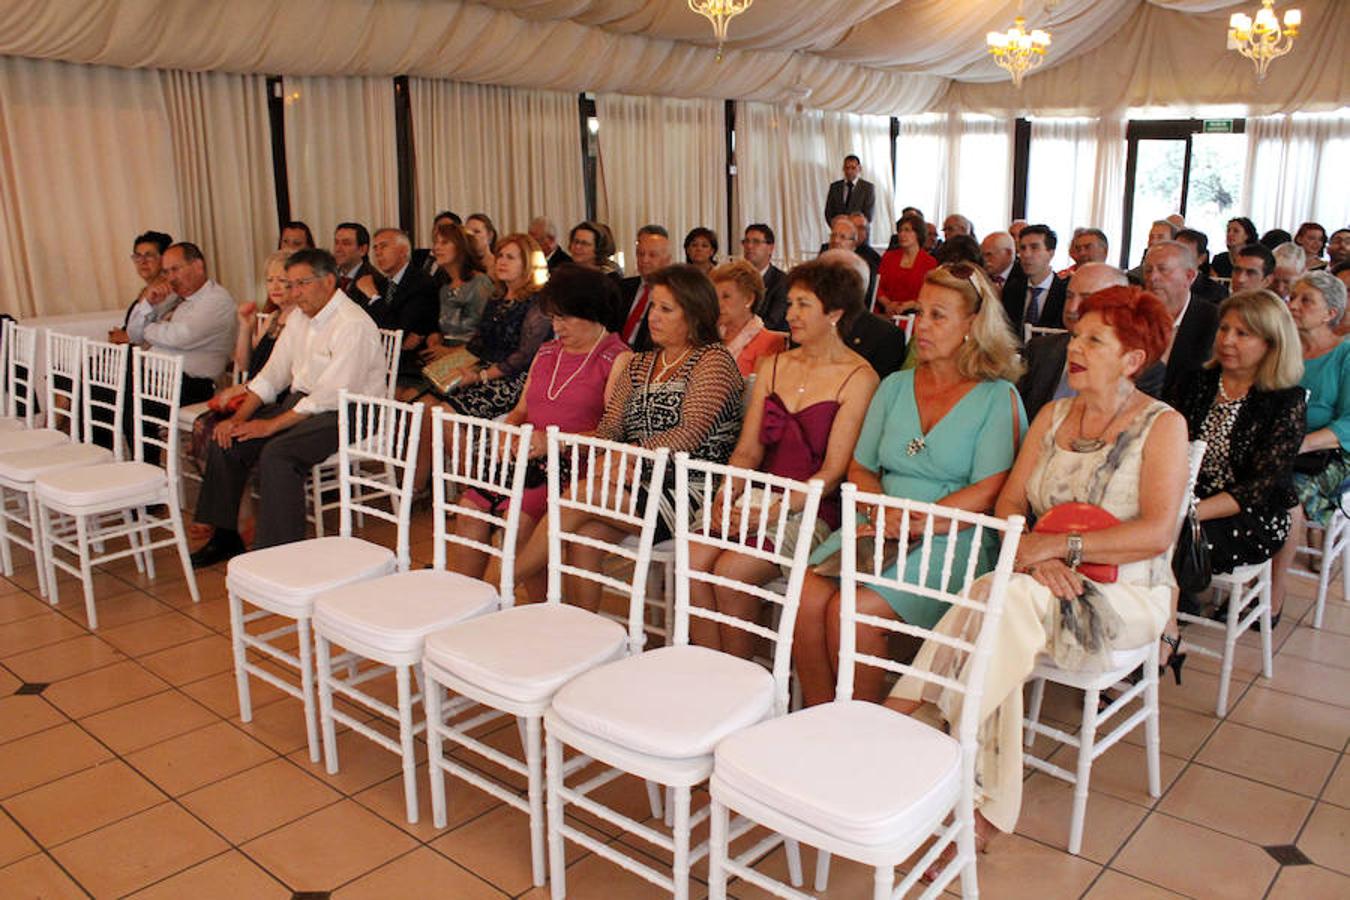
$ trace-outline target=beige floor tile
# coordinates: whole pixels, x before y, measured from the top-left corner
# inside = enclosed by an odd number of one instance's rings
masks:
[[[239,844],[342,799],[342,795],[306,773],[286,759],[274,759],[180,797],[184,806],[233,843]]]
[[[830,898],[870,897],[874,882],[874,869],[852,860],[836,857],[831,860],[827,892],[818,896]],[[754,867],[757,871],[783,884],[789,884],[785,852],[779,847],[757,862]],[[757,886],[732,878],[728,884],[728,895],[739,900],[768,900],[775,896]],[[813,848],[801,847],[801,855],[804,877],[804,889],[809,890],[813,887],[817,862],[817,853]],[[733,843],[732,852],[737,853],[749,848],[759,838],[765,836],[762,832]],[[546,889],[538,892],[539,900],[543,900],[547,895]],[[707,871],[700,866],[700,875]],[[535,891],[525,896],[533,898]]]
[[[669,892],[597,855],[591,854],[566,867],[567,896],[581,900],[602,900],[621,897],[627,900],[660,900],[671,896]],[[535,888],[522,895],[522,900],[542,900],[550,895],[547,887]],[[691,884],[691,896],[695,898],[706,897],[706,888],[701,884]]]
[[[92,578],[96,602],[127,592],[132,586],[122,579],[103,571],[95,571]],[[72,609],[75,604],[83,604],[83,589],[80,580],[58,570],[58,598],[64,608],[68,603]],[[35,569],[30,567],[16,572],[14,580],[35,595],[37,594],[37,578]]]
[[[1322,630],[1334,632],[1343,635],[1350,635],[1350,606],[1329,597],[1325,610]],[[1311,618],[1307,624],[1311,626]]]
[[[419,820],[415,825],[407,822],[402,772],[352,796],[354,799],[397,827],[401,828],[420,840],[429,841],[500,804],[497,799],[460,780],[446,777],[447,807],[446,827],[438,828],[434,826],[427,766],[424,762],[416,768],[416,783],[419,807]]]
[[[1021,895],[1028,885],[1035,884],[1035,896],[1044,900],[1081,897],[1102,868],[1096,864],[1055,850],[1015,834],[1000,836],[991,843],[989,851],[978,859],[978,884],[982,897],[1012,897]],[[959,893],[959,879],[951,886],[954,893]]]
[[[6,624],[0,626],[0,658],[8,657],[31,650],[67,640],[86,633],[85,629],[56,613],[52,612],[46,615],[35,616]]]
[[[1208,898],[1262,898],[1278,869],[1278,864],[1261,848],[1211,830],[1156,813],[1149,817],[1115,860],[1112,867],[1130,875],[1184,894]]]
[[[1280,654],[1292,656],[1323,663],[1330,666],[1342,668],[1350,667],[1350,636],[1330,631],[1314,629],[1310,627],[1298,627],[1281,648]]]
[[[1105,870],[1085,896],[1083,900],[1170,900],[1185,896],[1110,870]]]
[[[50,729],[0,745],[0,798],[5,798],[96,764],[110,758],[111,753],[73,723]]]
[[[1282,868],[1273,888],[1268,896],[1268,900],[1344,900],[1350,896],[1350,877],[1318,866],[1292,866]]]
[[[1297,657],[1283,656],[1274,670],[1274,679],[1257,678],[1255,685],[1272,688],[1278,691],[1342,707],[1350,707],[1350,669],[1335,668]]]
[[[1316,744],[1340,752],[1350,738],[1350,710],[1276,691],[1256,685],[1251,688],[1238,704],[1230,709],[1228,720]]]
[[[230,654],[230,640],[216,634],[141,657],[139,663],[171,684],[182,685],[224,672],[234,672],[234,657]]]
[[[17,860],[31,855],[40,849],[24,832],[24,831],[7,816],[0,814],[0,868]]]
[[[336,891],[332,896],[337,900],[385,900],[396,897],[411,900],[500,900],[506,896],[470,872],[429,849],[422,847],[383,866]]]
[[[132,895],[137,900],[181,900],[186,897],[196,900],[289,900],[293,893],[238,851],[231,851],[209,859],[180,873],[158,882]]]
[[[1319,793],[1336,763],[1337,755],[1321,747],[1225,721],[1197,757],[1197,762],[1312,797]]]
[[[238,718],[239,708],[236,680],[231,663],[230,669],[219,673],[181,686],[181,690],[217,714],[227,718]],[[249,684],[252,705],[255,710],[289,696],[270,684],[251,677]]]
[[[1350,875],[1350,830],[1350,810],[1326,803],[1318,803],[1297,843],[1300,849],[1317,864],[1345,874]]]
[[[416,847],[416,841],[353,801],[344,801],[323,809],[250,842],[241,849],[296,891],[328,891],[381,866]]]
[[[311,763],[307,749],[299,749],[286,756],[310,773],[345,794],[354,795],[401,772],[401,765],[399,758],[355,732],[348,731],[337,734],[339,770],[335,775],[327,773],[323,762]]]
[[[1214,718],[1212,709],[1207,713],[1201,713],[1177,706],[1162,704],[1160,708],[1160,731],[1162,752],[1183,759],[1190,759],[1218,725],[1219,721]],[[1145,744],[1145,733],[1143,729],[1133,729],[1123,740],[1138,747]]]
[[[121,761],[113,759],[5,800],[5,806],[31,834],[45,846],[54,846],[162,803],[167,799],[163,793]]]
[[[1157,807],[1162,812],[1262,846],[1292,843],[1314,803],[1311,799],[1200,765],[1192,765],[1183,773]]]
[[[501,805],[431,843],[434,849],[477,874],[502,891],[514,895],[531,888],[532,882],[528,818],[520,811]],[[566,842],[567,858],[569,863],[583,855],[582,849],[572,842]]]
[[[165,690],[169,685],[133,661],[129,660],[76,676],[51,685],[42,696],[72,718],[79,719]]]
[[[269,748],[222,721],[169,739],[131,754],[126,758],[129,762],[172,796],[178,796],[259,764],[276,756]]]
[[[46,855],[34,855],[0,869],[0,895],[15,900],[83,900],[88,896]]]
[[[127,754],[220,720],[212,712],[180,692],[169,690],[86,718],[80,723],[84,728],[119,754]]]
[[[46,603],[23,590],[11,585],[6,585],[10,590],[0,595],[0,623],[12,623],[20,620],[51,613],[51,607]]]
[[[45,647],[14,655],[4,659],[4,665],[23,681],[51,683],[125,659],[124,655],[94,635],[85,635]]]
[[[165,613],[170,609],[151,596],[136,588],[128,586],[126,590],[111,597],[98,596],[97,616],[100,632]],[[61,608],[63,612],[82,626],[87,626],[87,611],[80,595],[71,595],[69,603],[63,602]]]
[[[52,849],[54,857],[97,897],[124,895],[201,862],[226,850],[226,844],[177,805],[167,802]]]
[[[0,696],[9,696],[21,685],[21,681],[0,667]]]
[[[1021,810],[1016,832],[1053,847],[1067,848],[1073,800],[1073,786],[1043,773],[1036,773],[1025,783]],[[1147,808],[1098,792],[1090,792],[1086,813],[1083,848],[1080,854],[1083,858],[1100,863],[1106,863],[1124,843],[1148,812]]]
[[[176,612],[171,611],[161,615],[113,628],[100,629],[100,636],[110,644],[129,656],[138,657],[214,635],[210,629],[198,622]]]
[[[0,744],[59,725],[67,721],[67,717],[55,709],[40,696],[34,695],[9,695],[0,697]]]
[[[252,720],[246,723],[239,721],[237,714],[230,717],[236,727],[283,755],[308,747],[307,736],[302,702],[293,698],[288,697],[254,709]]]
[[[1105,794],[1140,805],[1151,806],[1157,801],[1148,794],[1148,777],[1145,751],[1143,747],[1120,742],[1093,762],[1089,783],[1090,791]],[[1185,764],[1183,760],[1163,752],[1160,756],[1160,775],[1161,789],[1164,795]],[[1050,758],[1053,763],[1070,771],[1076,771],[1077,751],[1065,745]]]
[[[1164,704],[1183,707],[1198,713],[1213,716],[1216,708],[1219,681],[1216,674],[1198,670],[1193,671],[1189,665],[1184,670],[1182,685],[1176,685],[1169,676],[1166,681],[1160,680],[1160,701]],[[1244,675],[1235,675],[1230,684],[1229,707],[1241,697],[1251,679]]]
[[[1330,802],[1343,807],[1350,807],[1350,761],[1342,756],[1338,766],[1323,793],[1321,799],[1326,802]]]
[[[228,635],[231,628],[228,598],[223,596],[204,601],[197,604],[189,604],[180,608],[180,612],[219,633]]]
[[[187,582],[175,566],[168,572],[179,576],[174,578],[163,577],[156,582],[147,582],[141,585],[142,589],[168,606],[181,609],[194,605]],[[196,578],[200,602],[219,599],[226,596],[223,574],[217,578],[213,573],[197,571]]]

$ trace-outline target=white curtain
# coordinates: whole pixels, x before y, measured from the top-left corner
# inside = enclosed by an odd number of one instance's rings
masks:
[[[288,78],[284,78],[286,153],[292,218],[308,222],[319,246],[330,246],[335,225],[343,221],[359,222],[371,229],[399,224],[397,156],[393,81],[387,78]]]
[[[206,256],[209,273],[241,302],[262,298],[262,261],[277,246],[276,201],[265,76],[165,71],[161,75],[170,123],[175,175],[185,237],[199,244]]]
[[[148,228],[168,232],[176,238],[185,237],[179,212],[170,124],[158,73],[0,57],[0,216],[0,307],[18,316],[61,314],[112,309],[127,305],[143,286],[128,259],[134,236]]]
[[[548,215],[562,232],[585,217],[585,193],[577,94],[467,84],[410,78],[417,189],[417,239],[429,247],[431,219],[440,209],[452,209],[463,216],[473,212],[487,212],[502,234],[526,230],[533,216]]]
[[[927,221],[940,224],[944,217],[957,212],[973,222],[978,237],[1006,227],[1010,214],[1013,122],[1011,118],[952,113],[901,117],[897,146],[897,209],[913,205],[925,214]]]
[[[796,123],[800,128],[811,129],[814,119],[818,116],[824,144],[824,156],[814,159],[815,167],[821,169],[819,176],[812,178],[808,194],[802,193],[808,186],[797,183],[799,202],[813,205],[817,213],[815,219],[819,224],[818,241],[811,237],[811,246],[824,241],[829,233],[823,214],[829,183],[843,177],[842,166],[843,158],[851,153],[861,158],[862,177],[875,185],[875,203],[869,240],[872,244],[885,247],[895,220],[895,184],[891,154],[890,117],[814,110],[811,115],[800,117]]]
[[[597,97],[599,157],[597,183],[597,216],[612,228],[618,249],[624,253],[628,273],[633,274],[632,249],[637,229],[648,222],[665,226],[670,233],[676,261],[683,261],[682,242],[689,229],[702,225],[718,233],[721,246],[718,259],[725,259],[731,236],[726,234],[726,177],[724,104],[720,101],[603,95]]]
[[[791,116],[780,106],[745,101],[738,104],[736,114],[735,146],[736,168],[733,220],[737,227],[737,234],[728,235],[728,244],[733,243],[750,223],[766,223],[774,230],[776,239],[774,264],[785,268],[791,265],[792,248],[802,245],[801,235],[809,233],[818,214],[792,203],[790,142]]]
[[[1059,236],[1056,265],[1069,264],[1067,253],[1074,227],[1097,227],[1106,233],[1112,250],[1118,253],[1123,210],[1124,170],[1124,123],[1122,117],[1108,115],[1099,119],[1079,118],[1032,118],[1026,216],[1029,222],[1048,224]]]
[[[1350,109],[1335,115],[1283,115],[1247,119],[1248,146],[1245,209],[1261,231],[1279,227],[1294,232],[1303,221],[1318,221],[1330,232],[1345,226],[1350,218]]]
[[[897,208],[915,207],[931,220],[940,222],[939,212],[950,205],[950,197],[954,189],[953,169],[951,165],[948,114],[936,113],[900,117],[896,148],[897,168],[895,204]],[[990,229],[976,222],[980,234]]]

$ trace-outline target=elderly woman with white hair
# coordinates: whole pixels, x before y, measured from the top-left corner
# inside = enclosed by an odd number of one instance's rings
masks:
[[[1270,289],[1286,301],[1290,300],[1293,284],[1307,269],[1307,255],[1302,247],[1292,241],[1279,244],[1272,251],[1275,261],[1275,267],[1271,282]]]
[[[1284,595],[1284,576],[1303,542],[1306,521],[1326,526],[1340,501],[1341,487],[1350,477],[1350,358],[1350,347],[1335,331],[1346,311],[1347,291],[1345,284],[1323,269],[1305,274],[1294,283],[1288,304],[1302,347],[1304,374],[1299,384],[1308,391],[1306,430],[1295,462],[1294,485],[1299,502],[1291,511],[1291,533],[1275,563],[1276,587],[1271,609],[1278,618]]]

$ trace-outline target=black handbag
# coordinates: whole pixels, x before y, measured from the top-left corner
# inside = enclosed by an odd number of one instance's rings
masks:
[[[1293,472],[1308,475],[1319,475],[1333,462],[1338,459],[1341,454],[1340,449],[1334,449],[1316,450],[1298,454],[1295,458],[1293,465]]]
[[[1195,506],[1192,502],[1183,521],[1176,543],[1172,559],[1172,568],[1179,590],[1184,593],[1197,594],[1210,587],[1212,576],[1210,548],[1197,516]]]

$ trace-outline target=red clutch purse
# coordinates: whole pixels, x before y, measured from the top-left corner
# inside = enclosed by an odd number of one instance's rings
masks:
[[[1108,511],[1092,504],[1077,502],[1070,502],[1057,505],[1044,512],[1036,522],[1032,532],[1048,534],[1085,533],[1110,527],[1119,524],[1119,520]],[[1078,568],[1078,573],[1097,583],[1111,583],[1117,580],[1117,566],[1113,564],[1093,563],[1084,562]]]
[[[243,403],[247,396],[245,392],[234,395],[229,399],[222,403],[218,401],[218,397],[212,397],[207,404],[209,410],[216,413],[224,415],[234,414]]]

